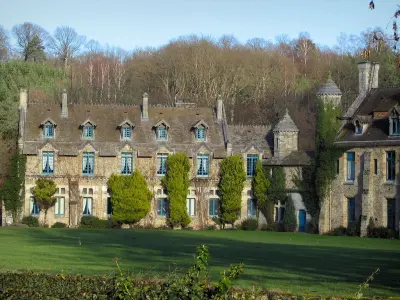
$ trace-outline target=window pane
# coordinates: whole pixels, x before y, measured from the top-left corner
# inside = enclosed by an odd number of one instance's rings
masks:
[[[166,173],[166,160],[168,156],[168,154],[157,154],[157,175],[165,175]]]
[[[160,216],[167,216],[168,212],[168,200],[165,198],[159,198],[157,201],[157,215]]]
[[[399,119],[395,118],[393,120],[393,134],[399,134]]]
[[[395,180],[395,152],[393,151],[388,151],[386,154],[386,161],[387,167],[386,165],[387,175],[387,179],[388,181],[392,181]]]
[[[355,177],[355,152],[348,152],[347,155],[347,180],[354,181]]]
[[[197,128],[196,131],[196,139],[199,140],[205,140],[205,128]]]
[[[255,170],[256,165],[258,160],[258,155],[250,154],[246,156],[248,157],[247,158],[246,171],[247,176],[251,177],[254,176]]]
[[[200,176],[208,176],[209,174],[209,155],[207,154],[201,154],[197,155],[197,175]]]
[[[83,215],[91,215],[92,213],[92,198],[84,197],[83,200]]]
[[[157,139],[160,140],[166,140],[167,138],[167,129],[164,127],[161,127],[157,128]]]
[[[210,199],[209,202],[209,216],[213,217],[214,216],[218,216],[219,214],[219,199]]]
[[[45,174],[54,174],[54,152],[43,152],[42,155],[42,173]]]
[[[93,137],[93,133],[94,131],[93,126],[89,125],[83,127],[83,137],[86,138],[91,138]]]
[[[113,214],[112,213],[112,204],[111,197],[108,197],[107,200],[106,214],[109,215]]]
[[[132,153],[124,152],[122,153],[121,154],[121,174],[132,174],[133,166],[133,155]]]
[[[195,216],[196,214],[196,202],[194,198],[188,198],[187,201],[187,209],[189,216]]]
[[[83,175],[93,175],[94,173],[94,153],[92,152],[83,152],[83,162],[82,171]]]
[[[254,199],[249,199],[248,202],[248,216],[251,217],[255,217],[256,215],[256,200]]]
[[[387,202],[387,228],[395,230],[396,218],[396,199],[388,199]]]
[[[122,135],[123,139],[130,139],[131,137],[131,127],[124,127],[122,130]]]
[[[355,208],[355,199],[353,198],[349,199],[348,200],[348,223],[354,223],[356,221]]]

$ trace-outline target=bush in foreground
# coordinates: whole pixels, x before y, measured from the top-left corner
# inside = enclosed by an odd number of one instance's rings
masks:
[[[240,229],[245,230],[257,230],[258,226],[258,220],[254,218],[249,218],[244,220],[243,220],[240,226]]]
[[[60,222],[58,222],[54,223],[51,227],[52,228],[65,228],[68,226],[64,223]]]
[[[33,216],[27,216],[23,217],[23,218],[21,223],[29,226],[30,227],[39,227],[39,223],[38,218],[37,218]]]

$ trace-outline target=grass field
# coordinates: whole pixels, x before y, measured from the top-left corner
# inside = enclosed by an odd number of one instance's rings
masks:
[[[381,271],[371,284],[365,295],[387,296],[400,295],[400,241],[346,237],[334,237],[291,233],[228,231],[176,231],[154,230],[98,230],[17,228],[0,228],[0,271],[21,270],[34,270],[54,273],[100,275],[111,274],[115,269],[113,258],[118,257],[123,269],[144,276],[155,276],[163,278],[166,273],[177,268],[185,268],[192,265],[196,246],[202,244],[208,245],[212,256],[210,263],[211,273],[214,279],[226,267],[233,263],[245,262],[245,272],[236,285],[249,286],[254,282],[263,287],[298,293],[345,296],[353,295],[360,284],[378,267]]]

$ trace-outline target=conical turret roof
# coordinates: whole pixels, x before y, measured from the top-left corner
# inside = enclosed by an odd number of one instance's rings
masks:
[[[291,117],[289,115],[288,110],[287,108],[285,114],[283,117],[274,128],[273,131],[276,132],[297,132],[299,131],[297,127]]]
[[[330,73],[325,84],[318,89],[317,95],[342,95],[342,93],[338,87],[332,79]]]

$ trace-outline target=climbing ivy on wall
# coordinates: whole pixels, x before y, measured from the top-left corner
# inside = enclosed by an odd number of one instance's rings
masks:
[[[255,172],[252,182],[252,186],[254,195],[257,200],[257,205],[262,214],[267,218],[267,222],[269,223],[268,216],[271,215],[271,209],[273,215],[273,205],[272,201],[268,197],[267,192],[270,186],[270,182],[268,180],[263,168],[261,160],[259,160],[256,165]]]
[[[172,227],[179,225],[185,227],[189,224],[191,220],[188,214],[186,201],[190,182],[189,178],[190,164],[188,157],[183,153],[176,153],[168,157],[166,163],[167,171],[165,176],[162,180],[162,184],[167,191],[169,202],[169,215],[168,219],[171,226]]]
[[[0,199],[4,204],[5,210],[11,213],[14,223],[17,220],[23,203],[22,199],[23,191],[21,194],[21,190],[23,189],[24,185],[26,158],[23,154],[15,153],[11,159],[11,166],[9,174],[0,190]]]

